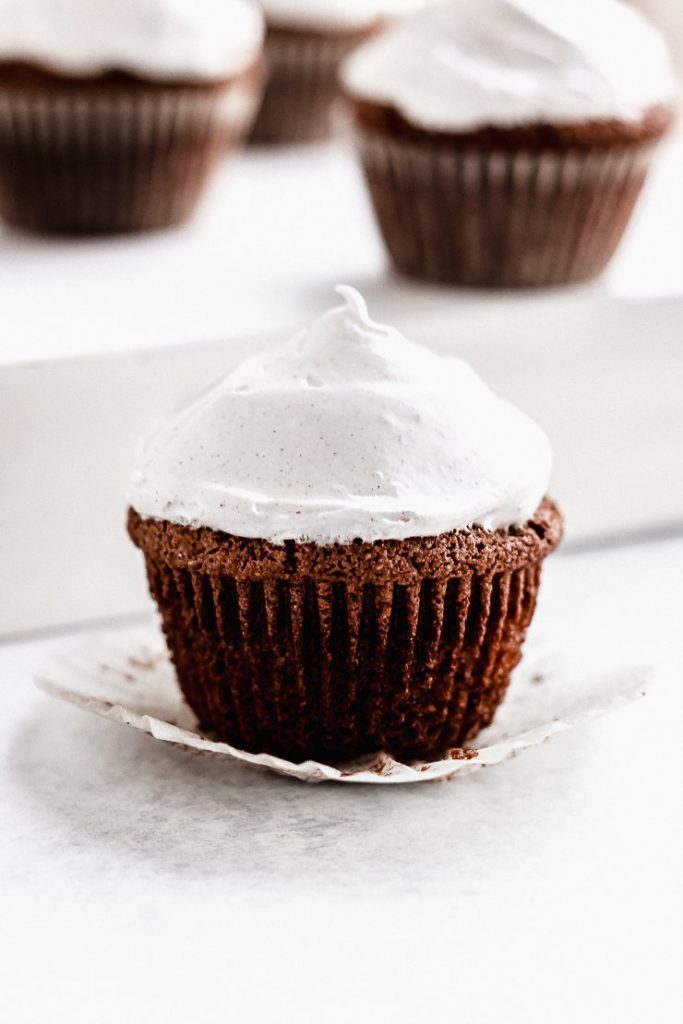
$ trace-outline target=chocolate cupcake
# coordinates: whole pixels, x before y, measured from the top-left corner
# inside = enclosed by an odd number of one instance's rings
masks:
[[[342,79],[354,112],[358,146],[379,224],[395,269],[409,276],[446,284],[498,287],[557,285],[591,279],[604,269],[618,245],[642,187],[656,146],[672,122],[675,84],[663,39],[637,12],[617,0],[574,0],[570,4],[541,0],[462,0],[434,5],[360,48],[343,66]]]
[[[374,34],[391,20],[415,8],[422,0],[261,0],[267,23],[265,51],[269,79],[261,107],[252,132],[252,140],[258,144],[306,142],[325,139],[334,134],[338,121],[338,67],[354,48]]]
[[[164,228],[181,222],[190,216],[216,163],[227,147],[235,147],[249,130],[262,88],[262,15],[249,0],[194,0],[189,5],[175,0],[0,0],[0,217],[16,227],[45,233],[96,234]]]
[[[244,750],[273,753],[296,761],[313,758],[336,762],[383,749],[400,758],[428,758],[460,745],[490,723],[506,689],[535,606],[543,560],[560,542],[563,521],[557,507],[545,497],[552,456],[543,432],[518,410],[495,396],[462,360],[441,358],[370,320],[359,294],[343,288],[344,302],[280,349],[251,358],[183,412],[157,426],[142,445],[131,488],[130,535],[144,553],[151,592],[157,603],[181,688],[204,730]]]

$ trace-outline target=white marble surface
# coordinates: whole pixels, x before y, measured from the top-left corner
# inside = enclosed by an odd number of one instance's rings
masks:
[[[581,651],[593,666],[651,661],[656,665],[656,687],[647,700],[505,764],[452,783],[406,789],[353,790],[303,786],[184,753],[49,700],[31,688],[31,673],[46,655],[74,643],[74,636],[1,647],[0,786],[0,886],[3,915],[1,964],[3,1017],[14,1024],[73,1024],[205,1020],[331,1022],[456,1019],[483,1024],[511,1022],[679,1021],[682,996],[680,965],[681,778],[683,539],[552,559],[535,627],[537,642]]]

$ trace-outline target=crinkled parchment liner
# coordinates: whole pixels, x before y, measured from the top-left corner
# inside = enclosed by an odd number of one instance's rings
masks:
[[[199,734],[192,712],[184,703],[161,636],[156,628],[148,627],[94,636],[78,649],[50,660],[37,672],[36,685],[48,694],[113,721],[146,732],[158,740],[223,757],[228,760],[267,769],[278,774],[313,783],[328,781],[369,784],[422,782],[454,778],[503,761],[554,736],[625,705],[645,695],[650,674],[647,668],[628,668],[592,677],[568,668],[566,658],[558,653],[540,658],[530,650],[516,674],[509,693],[492,726],[479,735],[476,748],[450,751],[442,760],[429,763],[402,764],[382,753],[337,767],[312,761],[296,764],[268,754],[251,754]]]

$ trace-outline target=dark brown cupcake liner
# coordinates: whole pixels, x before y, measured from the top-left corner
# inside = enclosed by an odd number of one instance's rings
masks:
[[[381,750],[403,759],[433,757],[462,744],[491,722],[521,655],[522,643],[536,604],[542,561],[560,542],[563,521],[557,508],[546,499],[527,527],[492,533],[477,529],[427,538],[325,547],[291,543],[280,546],[129,515],[129,534],[145,554],[150,589],[158,605],[181,688],[204,730],[244,750],[274,754],[296,761],[312,758],[333,763]]]
[[[255,144],[292,143],[322,141],[336,134],[343,126],[343,109],[339,103],[338,69],[344,58],[377,28],[360,32],[329,34],[291,30],[269,27],[265,38],[265,57],[268,79],[262,103],[252,130],[251,139]]]
[[[359,128],[358,147],[379,225],[394,266],[403,275],[443,284],[491,287],[536,287],[568,284],[591,279],[602,272],[614,254],[626,228],[650,166],[654,146],[652,142],[604,147],[492,150],[436,140],[425,132],[425,139],[394,138]]]
[[[26,87],[0,84],[0,216],[13,226],[37,232],[63,234],[102,234],[160,229],[181,223],[191,216],[213,169],[226,148],[235,147],[248,132],[260,93],[261,71],[253,68],[225,83],[167,86],[135,81],[91,83],[54,82]]]

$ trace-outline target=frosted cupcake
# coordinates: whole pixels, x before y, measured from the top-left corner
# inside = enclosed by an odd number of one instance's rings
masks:
[[[619,243],[645,179],[655,147],[671,124],[676,88],[662,37],[634,10],[618,0],[572,0],[571,4],[541,0],[463,0],[436,4],[360,48],[343,66],[343,84],[354,109],[360,153],[381,230],[395,268],[410,276],[449,284],[515,287],[561,284],[589,279],[603,271]]]
[[[0,215],[11,224],[36,231],[75,234],[107,233],[163,228],[189,218],[219,156],[242,139],[249,130],[261,90],[262,13],[248,0],[54,0],[0,0]]]
[[[337,76],[339,64],[356,47],[393,19],[415,9],[423,0],[260,0],[267,20],[266,53],[269,79],[264,98],[252,135],[254,141],[260,143],[313,141],[328,138],[335,130],[339,92]]]
[[[431,757],[465,742],[490,722],[505,692],[535,606],[543,560],[560,542],[563,521],[557,507],[545,496],[552,462],[544,432],[522,413],[493,394],[464,361],[440,357],[370,320],[360,295],[342,287],[344,302],[282,347],[251,358],[186,409],[154,428],[143,444],[130,492],[129,533],[145,557],[148,576],[183,692],[205,730],[242,749],[268,752],[296,760],[310,758],[337,761],[382,749],[402,758]]]

